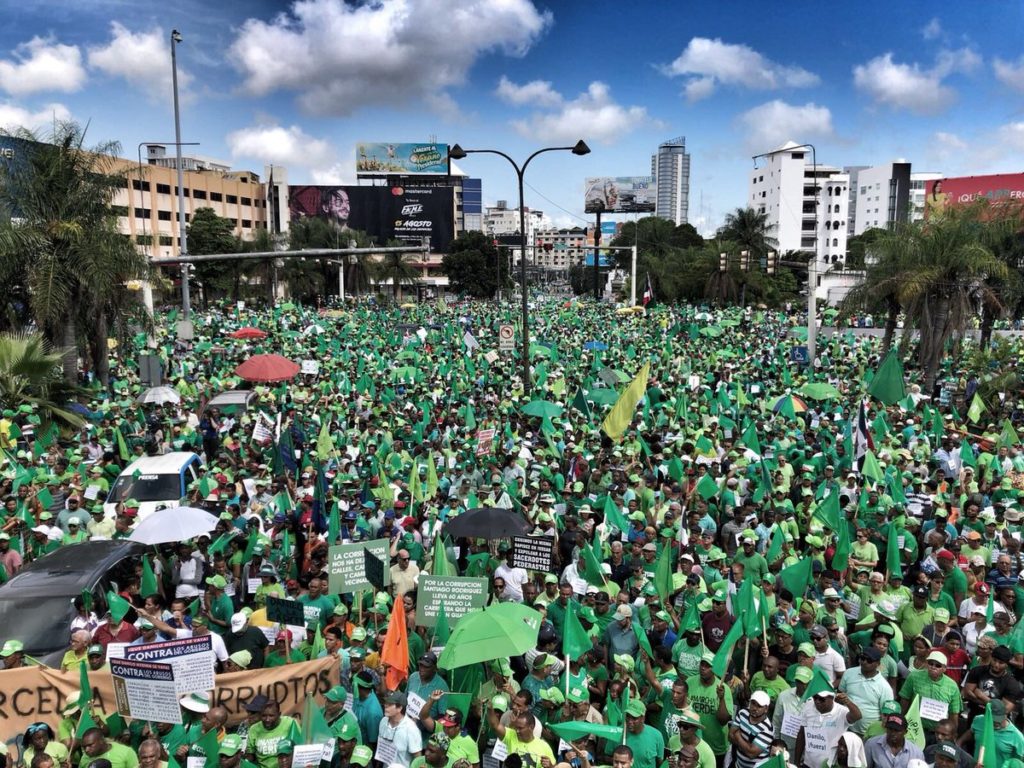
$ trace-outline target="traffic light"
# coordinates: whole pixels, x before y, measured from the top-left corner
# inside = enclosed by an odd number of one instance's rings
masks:
[[[769,251],[767,254],[766,273],[770,275],[775,273],[777,266],[777,253],[774,251]]]
[[[745,272],[750,270],[750,254],[748,250],[744,250],[740,252],[741,260],[741,269]]]
[[[728,254],[724,252],[720,252],[719,271],[724,273],[728,268]]]

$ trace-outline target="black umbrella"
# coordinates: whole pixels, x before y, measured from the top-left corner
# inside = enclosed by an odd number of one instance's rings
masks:
[[[445,534],[454,537],[497,539],[529,534],[533,527],[520,514],[505,508],[484,507],[466,511],[446,523],[443,530]]]

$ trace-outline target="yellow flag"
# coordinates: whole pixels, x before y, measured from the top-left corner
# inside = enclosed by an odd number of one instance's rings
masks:
[[[646,392],[649,373],[650,364],[646,362],[633,380],[620,395],[602,424],[602,430],[613,440],[620,439],[631,422],[637,405]]]

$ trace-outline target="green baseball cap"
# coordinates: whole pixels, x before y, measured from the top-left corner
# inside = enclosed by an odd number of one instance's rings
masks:
[[[220,743],[219,754],[226,756],[233,756],[243,749],[243,743],[241,737],[235,734],[227,734]]]

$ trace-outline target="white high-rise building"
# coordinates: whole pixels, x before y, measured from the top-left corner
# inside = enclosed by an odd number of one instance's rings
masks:
[[[677,226],[688,222],[688,207],[690,164],[690,156],[685,149],[685,137],[681,136],[660,144],[656,153],[651,157],[651,172],[656,184],[656,206],[655,215],[661,218],[672,220]]]
[[[859,170],[856,179],[856,195],[851,188],[851,198],[855,198],[854,230],[849,234],[860,235],[871,228],[887,228],[896,222],[907,221],[911,184],[911,163],[898,161]]]
[[[520,219],[519,208],[509,208],[506,201],[498,200],[496,205],[485,209],[483,225],[485,233],[493,237],[516,234],[520,233]],[[526,236],[528,253],[532,253],[535,237],[535,231],[552,229],[552,223],[549,217],[541,210],[525,208]],[[521,249],[513,248],[511,252],[513,263],[518,263]]]
[[[751,173],[748,203],[751,208],[765,214],[780,253],[792,250],[810,252],[817,254],[818,288],[821,289],[821,276],[831,267],[842,263],[845,257],[848,232],[849,175],[840,168],[813,163],[811,151],[790,141],[778,149],[770,152],[758,160],[758,166]]]

